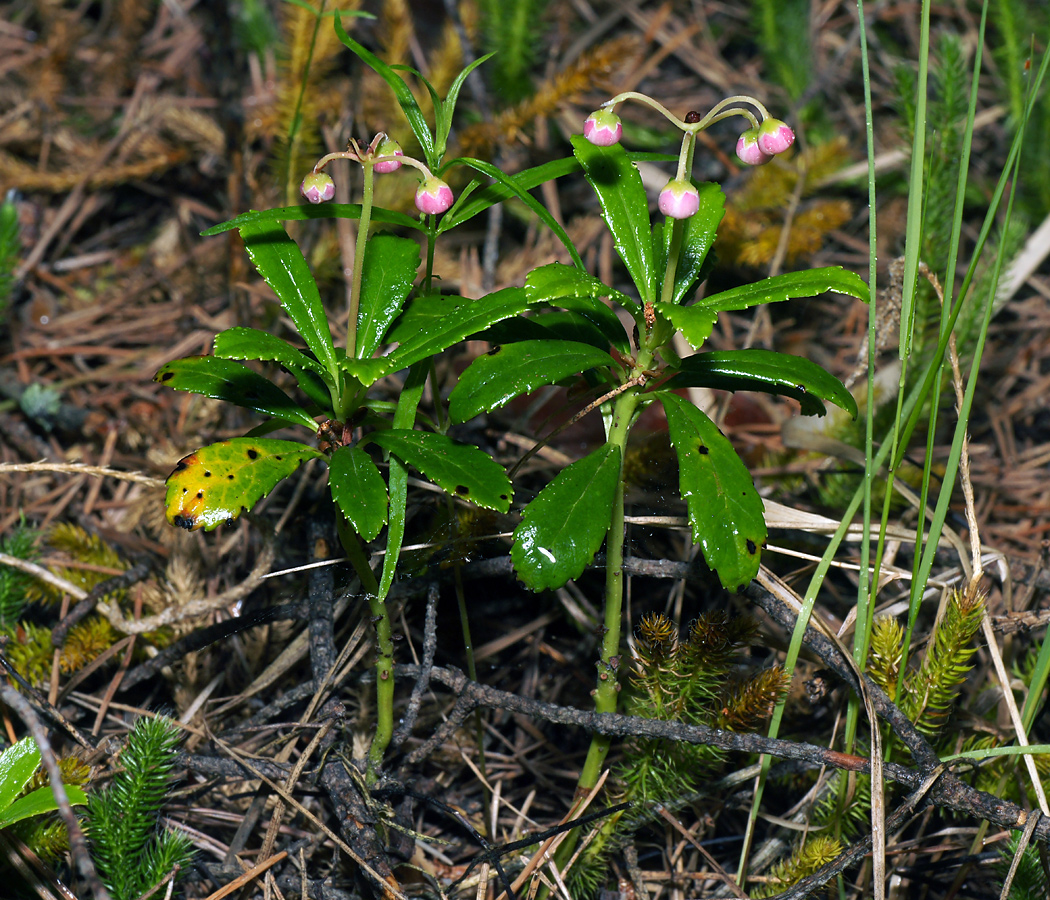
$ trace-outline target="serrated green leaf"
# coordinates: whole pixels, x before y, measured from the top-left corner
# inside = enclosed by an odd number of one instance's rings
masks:
[[[608,352],[611,344],[608,334],[597,326],[592,318],[573,310],[559,309],[542,312],[531,320],[547,331],[550,339],[588,344],[603,352]],[[630,346],[622,346],[619,342],[615,345],[627,355]],[[536,335],[533,339],[544,339]],[[513,340],[502,342],[510,344]],[[519,339],[525,338],[523,334]]]
[[[566,248],[574,263],[580,270],[584,270],[584,264],[569,236],[563,227],[546,208],[543,204],[531,195],[526,188],[522,187],[515,176],[506,175],[502,170],[488,162],[467,157],[462,157],[450,161],[447,165],[462,164],[493,178],[496,182],[503,185],[532,211],[558,238]],[[453,226],[444,226],[444,221],[439,229],[439,233]]]
[[[274,292],[308,348],[324,368],[334,376],[336,369],[334,346],[328,320],[313,276],[297,244],[290,238],[281,225],[271,221],[256,221],[241,225],[239,230],[253,264]]]
[[[356,532],[366,541],[371,541],[378,535],[387,520],[388,499],[386,485],[377,467],[367,452],[356,446],[341,446],[329,458],[329,483],[333,499]]]
[[[706,341],[710,335],[717,320],[717,310],[695,305],[689,306],[682,306],[658,301],[654,306],[655,310],[669,320],[694,349],[699,349]]]
[[[25,796],[20,798],[0,813],[0,828],[5,828],[15,823],[34,816],[54,811],[59,808],[50,785],[35,790]],[[81,787],[74,785],[64,785],[65,791],[71,805],[84,805],[87,801],[86,795]]]
[[[302,425],[316,432],[317,424],[311,416],[291,398],[267,379],[235,361],[213,356],[195,356],[175,360],[166,364],[159,369],[153,380],[177,390],[192,392],[231,403],[290,422]]]
[[[338,11],[335,16],[335,25],[336,33],[341,42],[384,79],[393,91],[398,102],[430,165],[436,165],[434,140],[425,118],[412,92],[406,83],[392,68],[350,37],[343,28]]]
[[[38,747],[33,739],[27,736],[5,750],[0,755],[0,810],[5,810],[10,806],[40,765],[41,758]]]
[[[525,585],[535,591],[558,588],[581,574],[597,553],[608,530],[617,483],[621,476],[621,454],[616,444],[605,444],[563,469],[523,510],[521,522],[515,530],[511,556],[516,573]]]
[[[358,323],[356,357],[369,359],[382,342],[385,332],[400,312],[412,288],[420,260],[420,250],[416,241],[387,234],[375,234],[368,239],[362,276]]]
[[[678,305],[693,291],[705,274],[708,253],[715,240],[717,228],[725,214],[725,195],[716,183],[697,183],[700,205],[698,212],[691,217],[681,221],[682,237],[671,302]],[[659,222],[654,228],[654,248],[657,253],[657,272],[665,271],[673,229]]]
[[[326,381],[329,377],[327,371],[314,359],[277,336],[254,328],[237,326],[218,333],[214,339],[214,356],[226,359],[272,361],[277,362],[291,371],[310,370]]]
[[[245,437],[219,442],[205,447],[183,458],[167,478],[165,501],[167,519],[173,525],[190,530],[201,528],[210,531],[250,509],[278,483],[293,473],[307,459],[325,457],[319,450],[297,442]]]
[[[603,218],[613,237],[614,244],[643,301],[654,299],[654,259],[648,200],[639,172],[619,144],[608,147],[596,147],[580,135],[573,135],[571,139],[575,154],[598,197]]]
[[[452,422],[459,423],[502,406],[519,395],[596,367],[608,367],[613,363],[610,355],[587,344],[564,341],[522,341],[496,347],[473,361],[460,377],[449,398],[449,415]]]
[[[657,395],[665,408],[670,440],[679,461],[680,492],[686,504],[694,541],[700,545],[706,562],[728,591],[741,591],[758,573],[761,551],[767,536],[763,505],[747,469],[728,440],[705,414],[691,403],[672,393],[660,391]]]
[[[660,387],[667,389],[702,386],[731,391],[744,390],[789,396],[799,401],[804,415],[825,415],[824,401],[832,402],[856,418],[858,412],[855,399],[840,381],[817,364],[806,359],[759,348],[730,351],[701,353],[682,360],[678,373]]]
[[[718,311],[747,309],[753,306],[798,298],[811,297],[830,291],[852,296],[867,303],[869,297],[868,286],[857,274],[841,267],[834,266],[778,275],[722,292],[706,296],[689,308],[694,309],[701,308]]]
[[[641,312],[641,306],[628,296],[581,270],[558,263],[552,263],[533,270],[526,278],[525,291],[531,304],[547,303],[582,312],[589,311],[604,323],[603,328],[610,328],[610,342],[616,344],[621,335],[626,338],[623,328],[615,314],[602,300],[607,297],[625,308],[635,317]],[[611,339],[615,335],[617,340]]]
[[[368,360],[341,360],[340,365],[367,386],[387,374],[401,370],[418,361],[438,353],[502,320],[524,312],[528,305],[523,288],[512,287],[475,299],[453,296],[430,295],[413,299],[385,337],[386,341],[399,344],[397,348],[385,357]]]
[[[477,447],[454,441],[446,436],[433,433],[398,429],[370,434],[369,439],[404,462],[414,467],[439,487],[448,493],[482,507],[507,513],[513,492],[510,481],[502,466]]]
[[[201,232],[201,236],[213,236],[248,225],[286,221],[299,221],[341,218],[354,220],[360,219],[362,208],[360,204],[325,203],[319,205],[307,204],[298,206],[249,211]],[[402,213],[373,205],[370,215],[373,224],[388,224],[410,229],[424,230],[418,217],[411,217]]]

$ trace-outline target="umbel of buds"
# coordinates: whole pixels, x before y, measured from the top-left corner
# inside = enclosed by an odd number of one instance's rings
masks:
[[[590,114],[584,122],[583,132],[585,139],[596,146],[607,147],[619,143],[623,133],[621,119],[613,112],[618,104],[627,100],[639,101],[658,111],[684,133],[677,174],[660,192],[658,205],[662,213],[673,218],[687,218],[695,214],[700,206],[698,193],[689,180],[696,135],[718,121],[733,116],[742,116],[752,125],[738,139],[736,149],[737,157],[746,165],[761,165],[787,150],[794,142],[794,133],[786,123],[771,116],[761,103],[749,96],[733,96],[720,101],[704,116],[694,111],[687,114],[684,120],[675,116],[656,100],[641,93],[630,91],[618,95]],[[745,104],[759,110],[760,121]]]
[[[313,171],[304,178],[300,186],[300,192],[311,203],[317,204],[334,199],[335,186],[331,177],[321,170],[333,159],[348,159],[360,163],[373,173],[390,174],[405,165],[415,168],[422,173],[422,181],[415,194],[415,206],[424,214],[439,214],[448,210],[453,202],[453,194],[447,183],[433,175],[427,166],[412,157],[405,156],[399,144],[381,132],[364,148],[355,140],[351,138],[346,151],[331,153],[318,160]],[[365,197],[371,199],[371,175],[366,173],[365,186]]]

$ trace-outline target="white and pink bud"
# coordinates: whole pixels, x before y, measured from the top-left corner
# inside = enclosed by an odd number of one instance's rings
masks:
[[[375,156],[404,156],[403,151],[400,145],[395,141],[389,138],[384,138],[376,147],[374,152]],[[391,173],[401,168],[402,164],[400,161],[389,159],[375,163],[373,168],[376,173],[381,174],[386,174]]]
[[[658,201],[659,211],[670,218],[683,219],[693,216],[699,210],[699,193],[697,189],[692,183],[682,180],[670,180],[660,193]]]
[[[736,147],[736,154],[740,161],[749,166],[759,166],[768,162],[774,157],[762,149],[758,141],[760,129],[752,128],[740,135]]]
[[[623,132],[621,120],[615,113],[604,109],[599,109],[589,115],[584,123],[583,133],[586,140],[595,145],[603,147],[615,145],[620,141]]]
[[[766,118],[759,127],[757,141],[758,145],[763,152],[771,156],[783,153],[794,143],[795,135],[791,128],[781,120],[773,118]]]
[[[331,176],[324,172],[311,172],[301,181],[300,192],[305,199],[312,204],[318,204],[332,200],[335,195],[335,184]]]
[[[450,187],[441,179],[431,176],[424,180],[417,189],[415,195],[415,205],[422,213],[434,215],[447,211],[452,205],[454,198]]]

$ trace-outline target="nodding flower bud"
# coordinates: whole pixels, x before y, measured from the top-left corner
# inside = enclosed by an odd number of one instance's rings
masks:
[[[660,193],[658,203],[660,212],[667,216],[677,219],[684,219],[693,216],[699,209],[699,194],[697,188],[688,181],[680,180],[670,180]]]
[[[453,194],[449,186],[441,179],[431,176],[421,183],[415,194],[415,206],[424,214],[441,214],[450,208],[453,202]]]
[[[385,138],[378,146],[375,151],[375,156],[404,156],[403,151],[400,145],[395,141],[389,138]],[[402,163],[396,160],[384,160],[374,164],[373,171],[379,174],[385,174],[393,172],[401,168]]]
[[[620,118],[614,113],[608,110],[599,109],[589,115],[584,123],[583,133],[586,140],[595,145],[604,147],[617,144],[621,139],[623,130]]]
[[[300,192],[304,198],[312,204],[319,204],[333,199],[335,195],[335,184],[331,176],[324,172],[311,172],[301,181]]]
[[[760,131],[756,128],[752,128],[740,135],[736,147],[736,155],[745,164],[751,166],[763,165],[771,160],[773,156],[765,152],[760,146],[758,140]]]
[[[781,120],[773,118],[768,118],[763,121],[758,130],[757,142],[762,151],[769,155],[776,155],[784,152],[794,143],[795,135],[791,128]]]

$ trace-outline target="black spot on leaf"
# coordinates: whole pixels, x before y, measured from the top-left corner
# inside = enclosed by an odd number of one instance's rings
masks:
[[[204,490],[199,490],[196,495],[197,500],[198,499],[203,499],[204,494]]]
[[[179,472],[188,468],[188,464],[186,463],[185,459],[181,459],[177,464],[172,474]]]
[[[161,382],[165,382],[169,380],[174,377],[174,372],[170,371],[160,373],[157,377],[157,380]]]
[[[463,485],[457,485],[455,489],[456,494],[462,496],[467,496],[470,492],[468,487]]]
[[[212,472],[207,470],[204,473],[204,478],[208,478],[212,477]]]
[[[255,449],[248,449],[247,454],[248,458],[254,461],[258,458],[259,454]]]
[[[489,350],[486,355],[490,356],[494,356],[499,354],[503,350],[502,345],[498,345]]]
[[[182,528],[188,530],[192,530],[194,526],[194,519],[191,517],[177,516],[172,519],[172,524],[176,527]]]
[[[757,547],[754,541],[747,539],[746,544],[748,553],[754,555],[757,551]]]
[[[699,443],[697,447],[698,452],[702,455],[708,455],[710,451],[703,443]]]

